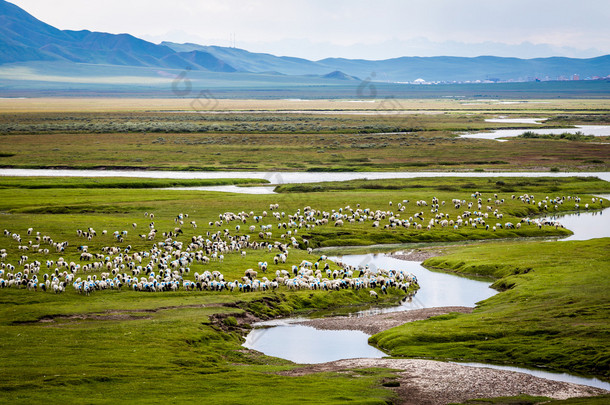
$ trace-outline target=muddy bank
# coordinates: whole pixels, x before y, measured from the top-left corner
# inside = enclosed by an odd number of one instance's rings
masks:
[[[357,375],[354,369],[376,367],[397,369],[397,379],[392,381],[393,389],[399,398],[396,403],[405,405],[416,404],[446,404],[464,401],[475,398],[487,398],[522,395],[543,396],[555,399],[566,399],[576,397],[596,396],[609,393],[605,390],[575,384],[548,380],[517,372],[472,367],[438,361],[411,359],[349,359],[308,366],[281,373],[282,375],[299,376],[322,372],[352,372]]]
[[[443,249],[439,247],[429,247],[427,248],[421,248],[389,254],[389,256],[398,259],[408,261],[413,261],[422,262],[430,258],[442,255],[443,253]]]
[[[472,312],[473,308],[465,307],[439,307],[437,308],[429,308],[380,314],[355,316],[342,316],[314,319],[297,322],[298,324],[315,327],[316,329],[329,330],[358,330],[368,334],[372,335],[391,328],[405,323],[428,319],[428,318],[453,312],[468,313]]]

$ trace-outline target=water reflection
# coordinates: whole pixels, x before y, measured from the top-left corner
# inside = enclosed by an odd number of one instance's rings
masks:
[[[313,364],[345,359],[366,357],[367,358],[380,358],[387,355],[383,352],[367,344],[369,335],[360,331],[334,330],[318,330],[312,327],[292,324],[286,320],[281,324],[270,328],[254,329],[247,337],[244,347],[256,350],[271,356],[283,358],[300,364]],[[263,322],[255,326],[270,326]]]
[[[335,331],[319,330],[308,326],[292,324],[303,319],[293,318],[260,323],[255,326],[268,326],[263,329],[254,329],[247,337],[244,346],[272,356],[283,358],[299,363],[319,363],[349,358],[382,358],[384,353],[368,345],[368,335],[360,331],[342,330]],[[350,316],[401,311],[425,308],[449,306],[462,306],[473,307],[476,303],[498,293],[489,287],[490,281],[480,281],[449,274],[434,272],[426,269],[418,262],[400,260],[384,254],[350,255],[338,257],[330,257],[329,259],[354,266],[367,266],[374,271],[380,268],[401,270],[415,274],[422,288],[411,297],[407,297],[399,305],[387,308],[374,308],[352,314]]]
[[[574,134],[578,132],[582,132],[586,135],[601,136],[610,136],[610,126],[604,125],[581,125],[574,128],[547,128],[525,129],[500,129],[489,132],[469,133],[460,135],[461,138],[480,139],[485,139],[500,140],[497,138],[516,137],[526,132],[531,132],[537,134],[550,134],[557,135],[565,133]]]
[[[425,268],[418,262],[400,260],[385,254],[370,254],[366,255],[351,255],[330,258],[337,261],[354,266],[364,266],[368,264],[370,268],[374,270],[378,268],[401,270],[415,274],[421,287],[411,299],[407,299],[398,306],[382,310],[382,312],[387,312],[447,306],[460,306],[473,307],[478,302],[494,295],[498,292],[490,288],[491,282],[472,279],[451,274],[431,271]]]
[[[608,213],[604,214],[604,211],[597,211],[595,212],[581,212],[572,214],[552,216],[551,219],[559,221],[564,227],[575,233],[561,241],[581,240],[586,240],[598,238],[610,237],[610,216]]]

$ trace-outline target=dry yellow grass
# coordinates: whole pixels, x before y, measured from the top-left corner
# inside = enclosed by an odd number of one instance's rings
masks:
[[[286,110],[337,110],[342,111],[381,110],[428,111],[466,111],[475,113],[500,111],[506,113],[559,111],[564,110],[610,110],[610,100],[530,100],[526,101],[494,100],[451,100],[429,99],[353,100],[238,100],[220,99],[207,107],[216,111],[251,110],[263,111]],[[31,112],[103,112],[180,111],[191,111],[193,99],[146,99],[124,98],[32,98],[30,99],[0,99],[0,113]]]

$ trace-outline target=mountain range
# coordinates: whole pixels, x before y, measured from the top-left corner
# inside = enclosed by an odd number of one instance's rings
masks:
[[[61,62],[65,67],[71,64],[166,69],[187,69],[195,71],[208,72],[262,74],[268,81],[269,75],[314,76],[322,79],[338,81],[350,81],[411,82],[420,78],[430,81],[454,82],[473,81],[521,81],[533,78],[549,79],[554,80],[560,77],[571,77],[576,74],[582,78],[610,76],[610,55],[587,59],[578,59],[558,57],[550,58],[526,59],[484,56],[474,58],[460,57],[404,57],[377,61],[331,58],[315,61],[298,58],[251,52],[241,49],[193,44],[179,44],[168,42],[155,44],[127,34],[112,34],[99,32],[60,30],[39,20],[12,3],[0,0],[0,66],[35,64],[40,70],[41,62]]]

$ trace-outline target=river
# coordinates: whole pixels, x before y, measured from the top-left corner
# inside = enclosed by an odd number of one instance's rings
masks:
[[[539,172],[314,172],[208,172],[87,170],[9,169],[0,169],[0,176],[83,177],[121,177],[193,179],[253,178],[267,180],[270,184],[311,183],[327,181],[344,181],[358,179],[378,179],[432,177],[588,177],[592,176],[610,182],[610,172],[569,172],[561,173]],[[368,335],[357,331],[322,331],[308,326],[292,324],[302,319],[282,319],[259,324],[268,327],[253,330],[247,337],[244,346],[272,356],[284,358],[300,363],[318,363],[355,357],[384,358],[384,353],[368,345]],[[497,293],[489,288],[490,282],[429,271],[416,262],[398,260],[384,254],[374,255],[355,255],[343,256],[335,259],[354,265],[368,263],[370,267],[403,269],[416,274],[422,287],[413,297],[392,308],[382,311],[397,311],[444,306],[471,306]],[[581,240],[610,236],[610,214],[582,212],[557,218],[575,233],[565,240]],[[533,371],[520,368],[511,368],[517,371],[539,376],[543,373],[545,378],[582,384],[610,390],[610,384],[594,379],[588,379],[562,374],[547,373],[537,370]],[[198,188],[204,190],[238,192],[248,188],[254,195],[272,192],[272,186],[256,187],[215,186]],[[470,364],[476,366],[501,368],[493,365]],[[179,188],[189,190],[195,188]]]
[[[229,178],[242,179],[259,179],[268,181],[271,185],[301,183],[312,183],[334,181],[345,181],[361,179],[367,179],[371,180],[401,178],[466,177],[566,177],[597,177],[606,181],[610,181],[610,172],[474,172],[281,172],[249,171],[245,172],[219,171],[198,172],[184,171],[149,171],[127,170],[79,170],[57,169],[0,169],[0,176],[35,177],[125,177],[172,179],[225,179]]]
[[[342,330],[338,331],[319,330],[309,326],[294,324],[304,319],[300,318],[291,318],[265,322],[255,325],[262,327],[254,329],[247,337],[244,346],[270,355],[305,364],[320,363],[352,358],[383,358],[386,354],[368,345],[368,335],[359,331]],[[371,269],[380,268],[402,270],[416,274],[421,287],[414,296],[391,308],[370,310],[365,313],[401,311],[423,308],[451,306],[461,306],[474,307],[476,303],[492,296],[498,292],[490,288],[490,282],[463,277],[447,273],[434,272],[425,268],[418,262],[399,260],[385,254],[370,254],[366,255],[349,255],[330,258],[355,266],[368,264]],[[554,217],[575,234],[563,240],[584,240],[601,237],[610,237],[610,216],[607,212],[584,212]],[[610,384],[597,379],[583,378],[566,374],[555,373],[514,367],[507,367],[473,363],[468,363],[474,367],[485,367],[515,371],[557,381],[570,382],[610,390]],[[358,316],[357,312],[349,316]]]

